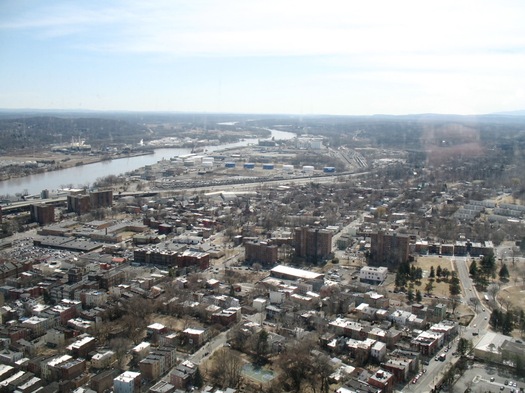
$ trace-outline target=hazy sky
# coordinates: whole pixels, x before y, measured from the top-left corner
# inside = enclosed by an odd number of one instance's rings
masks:
[[[114,1],[0,0],[0,108],[33,108],[264,113],[333,114],[483,113],[525,109],[525,2],[521,0],[438,0],[363,0],[325,1],[261,0]]]

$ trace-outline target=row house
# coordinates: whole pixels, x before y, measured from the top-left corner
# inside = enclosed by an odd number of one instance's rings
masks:
[[[91,389],[92,389],[98,393],[101,393],[109,391],[113,388],[114,379],[116,375],[116,370],[105,370],[92,377],[89,385]]]
[[[219,324],[223,326],[230,326],[240,321],[242,316],[240,307],[231,307],[227,309],[213,314],[212,314],[211,318],[211,322]]]
[[[110,367],[115,361],[116,359],[116,353],[110,350],[107,350],[107,351],[94,354],[91,359],[91,367],[97,369],[101,369]]]
[[[80,318],[74,318],[76,319],[72,319],[67,322],[67,326],[68,326],[83,333],[91,333],[91,332],[95,326],[95,322],[87,320]]]
[[[86,359],[72,359],[72,360],[62,363],[56,367],[52,367],[51,370],[52,379],[60,381],[72,380],[79,377],[85,372],[86,368]]]
[[[108,297],[107,292],[103,291],[95,290],[89,290],[87,291],[82,291],[80,294],[80,300],[83,306],[87,308],[95,307],[99,307],[107,304]]]
[[[141,391],[142,377],[140,372],[126,371],[114,378],[113,383],[113,389],[114,393],[132,393]]]
[[[376,371],[373,375],[369,377],[368,382],[370,385],[380,389],[382,393],[392,393],[394,384],[394,378],[393,374],[385,370],[379,369],[381,370]]]
[[[337,319],[329,323],[330,328],[338,335],[341,335],[345,337],[349,337],[356,340],[363,340],[368,337],[368,333],[360,323],[341,318],[337,318]]]
[[[371,349],[371,357],[380,362],[383,361],[386,356],[387,352],[387,346],[385,342],[377,341],[373,344],[373,345]]]
[[[184,361],[171,371],[170,376],[170,383],[177,389],[181,389],[185,390],[193,383],[195,376],[197,372],[197,366],[189,361]]]
[[[396,383],[400,383],[407,382],[409,378],[411,370],[411,364],[414,360],[403,358],[396,357],[388,359],[386,362],[381,363],[381,367],[389,372],[393,374]]]
[[[53,328],[57,325],[57,321],[55,318],[49,317],[44,318],[42,317],[33,316],[25,320],[21,323],[22,327],[29,329],[34,337],[39,337],[46,333],[46,331]]]
[[[366,303],[373,307],[386,309],[390,306],[390,302],[388,298],[383,295],[378,293],[374,291],[369,291],[365,293],[359,293],[353,294],[356,306],[362,303]]]
[[[347,340],[346,344],[350,356],[355,359],[357,365],[361,366],[367,364],[369,360],[371,353],[372,346],[375,344],[375,340],[370,339],[360,340],[356,340],[351,338]]]
[[[64,364],[73,360],[73,357],[69,355],[59,355],[54,357],[46,359],[40,362],[40,376],[47,381],[50,381],[57,377],[57,373],[56,371],[61,364]]]
[[[429,330],[435,333],[439,333],[443,334],[443,342],[448,342],[452,340],[458,333],[459,328],[458,324],[452,321],[442,321],[442,322],[432,325]]]
[[[423,331],[412,339],[410,344],[412,349],[419,351],[423,355],[427,356],[431,356],[435,354],[442,346],[444,341],[444,334],[439,332]]]
[[[149,355],[151,348],[151,344],[148,342],[141,342],[133,348],[132,349],[131,351],[133,355],[133,357],[135,361],[139,361],[143,359]]]
[[[66,325],[68,320],[75,318],[78,314],[78,310],[76,306],[72,305],[69,306],[64,304],[59,304],[52,307],[50,311],[57,314],[58,315],[58,319],[61,325]]]
[[[74,342],[66,348],[70,351],[72,356],[76,357],[80,357],[87,358],[88,354],[96,349],[97,344],[95,338],[90,336],[86,336]]]
[[[164,374],[174,366],[176,361],[176,351],[175,347],[162,347],[153,351],[145,358],[139,362],[139,367],[142,375],[146,380],[154,381]]]

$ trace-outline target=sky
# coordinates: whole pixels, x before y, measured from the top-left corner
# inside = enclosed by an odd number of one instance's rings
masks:
[[[67,0],[1,0],[0,5],[0,108],[96,110],[211,112],[363,115],[432,113],[478,114],[525,109],[525,2],[521,0],[395,0],[338,1],[252,0],[159,0],[155,1]]]

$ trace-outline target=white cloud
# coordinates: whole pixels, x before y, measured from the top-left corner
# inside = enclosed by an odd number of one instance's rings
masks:
[[[33,29],[39,34],[48,32],[49,36],[86,32],[84,39],[87,46],[93,49],[141,53],[156,53],[174,55],[252,56],[277,55],[335,55],[412,52],[425,50],[451,52],[475,49],[511,49],[525,44],[525,29],[519,15],[523,15],[523,6],[517,2],[455,1],[375,0],[363,2],[334,1],[308,2],[291,0],[243,1],[225,0],[221,1],[158,1],[154,2],[132,1],[111,2],[109,7],[105,2],[91,3],[53,3],[47,7],[41,5],[34,11],[28,10],[12,21],[0,23],[1,28],[22,29]]]

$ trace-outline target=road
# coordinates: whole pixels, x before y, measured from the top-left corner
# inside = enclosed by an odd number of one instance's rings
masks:
[[[414,385],[411,380],[403,390],[411,392],[428,392],[439,383],[441,378],[449,367],[451,367],[459,360],[459,356],[454,356],[451,354],[457,352],[457,346],[460,336],[472,341],[473,347],[477,344],[488,328],[488,320],[490,317],[490,312],[482,302],[471,278],[469,274],[470,257],[452,257],[451,260],[454,264],[456,270],[462,287],[462,300],[473,309],[474,316],[467,327],[460,327],[459,336],[454,339],[450,345],[450,349],[445,352],[445,346],[429,361],[429,365],[425,366],[427,371],[421,376]],[[446,358],[444,361],[434,360],[440,354],[446,354]]]
[[[188,359],[195,364],[199,365],[204,360],[205,360],[213,354],[213,352],[222,347],[227,343],[227,335],[228,331],[220,333],[203,346],[197,351],[195,353],[188,357]]]

